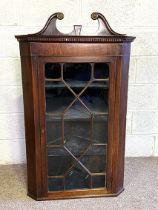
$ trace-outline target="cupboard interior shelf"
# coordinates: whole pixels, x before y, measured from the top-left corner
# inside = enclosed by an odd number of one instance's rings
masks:
[[[82,136],[76,135],[77,136],[73,135],[75,136],[64,136],[64,144],[62,144],[62,138],[60,137],[53,140],[50,140],[48,144],[47,142],[47,147],[50,148],[48,147],[52,148],[51,147],[55,148],[53,147],[59,148],[63,146],[64,146],[64,145],[67,141],[67,139],[69,139],[73,141],[76,140],[81,143],[83,141],[89,144],[89,145],[96,146],[107,146],[107,143],[98,143],[98,140],[94,139],[93,138],[93,142],[90,138],[86,138]],[[79,140],[81,139],[82,141]]]
[[[68,122],[69,121],[78,121],[78,122],[82,121],[80,122],[85,121],[90,121],[90,117],[86,116],[76,116],[76,114],[73,118],[70,116],[66,116],[65,114],[64,119],[64,121]],[[62,116],[60,112],[57,116],[57,113],[56,115],[51,113],[46,113],[46,120],[47,122],[50,121],[52,122],[59,121],[62,119]],[[108,117],[108,113],[109,112],[100,114],[100,118],[94,121],[103,122],[107,121]],[[96,113],[93,114],[98,116],[98,114]]]
[[[86,103],[85,103],[90,112],[82,105],[80,101],[77,100],[69,109],[65,112],[64,119],[68,120],[71,119],[71,120],[76,119],[88,119],[91,117],[91,113],[93,113],[95,115],[107,115],[108,113],[108,108],[104,101],[102,100],[98,97],[93,97],[92,99],[93,103],[88,102],[86,99],[82,97],[81,96],[81,100],[84,102],[86,101]],[[61,105],[61,98],[56,99],[56,101],[55,102],[51,100],[51,98],[47,100],[49,101],[47,104],[46,110],[46,115],[47,117],[51,116],[55,119],[58,119],[66,108],[68,106],[63,104]],[[67,99],[67,97],[64,98],[66,99],[62,99],[62,100],[66,101]]]
[[[83,88],[87,85],[88,81],[69,81],[67,82],[66,80],[67,85],[68,85],[72,88]],[[46,80],[45,87],[48,88],[64,88],[65,86],[65,84],[60,82],[61,83],[57,82],[49,81]],[[103,81],[100,82],[96,81],[94,82],[92,82],[88,88],[97,88],[108,89],[108,82],[104,83],[103,82]]]

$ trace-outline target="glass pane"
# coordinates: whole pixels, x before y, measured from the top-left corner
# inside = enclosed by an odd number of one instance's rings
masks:
[[[77,189],[90,188],[90,175],[78,164],[76,164],[76,166],[72,168],[70,172],[69,172],[65,178],[65,181],[66,189]]]
[[[78,100],[76,100],[72,105],[65,113],[64,118],[68,120],[81,120],[83,119],[88,120],[90,118],[90,114],[84,105]]]
[[[63,78],[65,81],[72,89],[76,94],[79,94],[80,92],[85,86],[91,78],[91,65],[87,63],[66,63],[68,64],[64,64]]]
[[[62,113],[69,105],[74,99],[74,97],[70,90],[65,86],[63,82],[59,81],[60,82],[49,82],[49,84],[46,84],[46,91],[45,89],[46,95],[46,112],[50,114]]]
[[[94,65],[94,78],[99,79],[105,79],[109,77],[109,69],[108,64],[104,63],[98,63]]]
[[[75,137],[75,132],[74,135],[67,136],[67,138],[63,139],[66,141],[64,142],[67,149],[76,157],[80,157],[84,152],[89,145],[90,143],[89,139],[86,139],[82,137],[76,135]]]
[[[51,191],[57,191],[64,190],[64,187],[63,178],[49,178],[48,181],[48,190]]]
[[[93,118],[93,143],[98,144],[105,144],[107,143],[108,135],[108,119],[107,115],[94,115]]]
[[[57,145],[62,144],[62,140],[61,135],[62,131],[61,124],[60,116],[52,117],[51,118],[48,114],[48,116],[46,116],[46,134],[47,144],[52,145]]]
[[[94,83],[93,81],[83,93],[80,97],[80,98],[82,101],[87,107],[91,112],[100,113],[100,112],[107,113],[108,101],[108,89],[107,82],[102,81],[102,82],[95,81]]]
[[[92,176],[92,184],[93,188],[96,188],[105,187],[105,175],[100,176],[98,175],[96,176]]]
[[[86,109],[81,103],[81,102],[77,100],[67,111],[64,116],[64,134],[65,146],[77,157],[79,157],[84,151],[88,146],[90,143],[90,132],[91,126],[90,119],[90,115],[88,111]]]
[[[45,66],[45,88],[46,130],[48,170],[48,191],[55,191],[77,189],[90,189],[94,188],[105,187],[106,165],[106,149],[108,141],[108,109],[109,69],[108,65],[104,63],[98,63],[94,64],[90,63],[68,63],[64,64],[54,63],[47,63]]]
[[[60,64],[56,63],[47,63],[45,66],[45,77],[48,79],[56,79],[61,77],[61,69]]]
[[[69,168],[73,165],[75,160],[74,159],[64,148],[48,148],[48,176],[59,176],[64,175]]]
[[[98,145],[96,146],[92,145],[84,155],[81,159],[81,161],[86,168],[92,173],[103,173],[105,172],[106,162],[106,154],[105,150],[106,152],[105,146],[98,146]]]

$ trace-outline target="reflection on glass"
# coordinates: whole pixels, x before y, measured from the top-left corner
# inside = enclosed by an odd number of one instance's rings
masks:
[[[58,148],[54,147],[56,148],[49,148],[48,151],[48,175],[51,176],[60,176],[65,174],[66,172],[74,162],[75,161],[71,155],[63,148]]]
[[[90,178],[89,174],[85,171],[83,167],[82,167],[78,164],[76,164],[70,171],[65,178],[66,188],[67,189],[79,189],[90,188]]]
[[[46,116],[46,130],[47,144],[54,145],[60,145],[62,143],[61,134],[62,130],[61,125],[61,120],[58,120],[61,118],[56,119],[52,117],[52,119],[50,116]]]
[[[93,136],[93,141],[96,145],[97,143],[100,144],[107,144],[108,136],[108,122],[107,115],[94,115],[93,118],[93,132],[92,130]]]
[[[85,150],[89,145],[90,143],[90,124],[88,120],[84,120],[82,119],[77,122],[76,120],[72,120],[72,121],[65,120],[64,127],[64,142],[67,149],[76,157],[80,157],[80,156]]]
[[[82,105],[82,103],[78,100],[77,99],[67,111],[66,111],[64,116],[65,120],[71,119],[71,120],[75,119],[82,120],[80,119],[84,119],[86,120],[90,118],[90,114],[86,108],[86,107]]]
[[[78,189],[106,188],[106,146],[108,142],[108,104],[109,74],[109,68],[107,63],[67,63],[63,64],[57,63],[47,63],[45,66],[45,77],[46,119],[46,131],[48,163],[48,191],[56,191]]]
[[[104,173],[105,171],[106,160],[106,156],[105,147],[103,146],[95,146],[97,145],[93,146],[95,145],[91,146],[81,159],[81,161],[86,168],[92,173]]]
[[[71,92],[63,83],[64,82],[58,81],[60,82],[54,82],[47,84],[46,89],[46,112],[49,113],[55,114],[56,113],[62,113],[73,100],[74,99],[74,95]]]
[[[93,81],[83,93],[80,97],[80,98],[82,101],[87,107],[91,112],[107,112],[108,100],[107,96],[108,94],[107,88],[108,88],[106,83],[105,82],[101,82],[95,81],[94,83]]]

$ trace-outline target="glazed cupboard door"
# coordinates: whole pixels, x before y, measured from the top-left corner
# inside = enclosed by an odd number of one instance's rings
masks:
[[[110,186],[110,175],[109,168],[111,168],[110,163],[110,134],[112,130],[112,125],[109,124],[112,117],[113,108],[112,95],[109,94],[114,94],[114,89],[112,81],[114,78],[115,67],[114,69],[114,62],[109,61],[109,62],[78,61],[73,58],[68,61],[63,58],[56,60],[52,58],[41,58],[39,62],[39,87],[39,92],[41,107],[40,114],[41,140],[43,151],[42,159],[43,167],[43,187],[45,188],[45,192],[57,194],[72,191],[76,192],[85,191],[89,192],[92,190],[106,192]]]

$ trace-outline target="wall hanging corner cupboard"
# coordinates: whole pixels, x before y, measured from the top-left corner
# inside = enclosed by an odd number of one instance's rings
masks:
[[[56,26],[56,21],[63,19],[64,15],[61,13],[56,13],[51,16],[42,30],[38,33],[27,35],[18,35],[16,37],[20,43],[24,105],[25,127],[27,159],[28,195],[37,200],[102,196],[115,196],[123,191],[124,163],[125,133],[128,78],[128,72],[130,53],[130,46],[135,37],[119,34],[113,31],[103,15],[95,12],[91,16],[92,19],[98,21],[98,29],[95,34],[87,35],[83,34],[81,25],[75,25],[73,31],[68,34],[64,34],[59,31]]]

